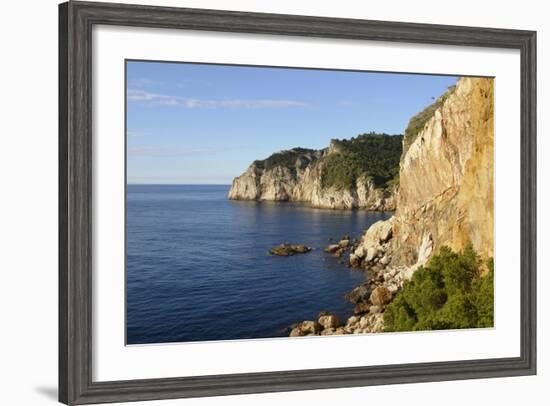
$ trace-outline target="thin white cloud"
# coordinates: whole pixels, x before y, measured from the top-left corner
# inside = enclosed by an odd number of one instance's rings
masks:
[[[153,104],[158,105],[177,105],[178,103],[177,97],[153,93],[142,90],[136,89],[129,89],[127,92],[127,102],[141,102]]]
[[[184,97],[154,93],[138,89],[129,89],[127,92],[127,98],[128,102],[138,102],[151,105],[176,106],[180,106],[189,109],[207,108],[208,109],[257,109],[280,108],[301,108],[310,106],[306,102],[294,100],[276,99],[223,99],[215,100],[188,98]]]

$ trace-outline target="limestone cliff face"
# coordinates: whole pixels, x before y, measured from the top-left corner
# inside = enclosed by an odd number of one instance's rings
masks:
[[[494,237],[493,232],[494,212],[493,165],[494,121],[493,80],[485,78],[461,78],[454,89],[446,95],[445,99],[436,109],[407,147],[400,162],[400,187],[397,197],[397,207],[394,216],[389,221],[392,227],[391,251],[392,264],[409,266],[425,262],[432,253],[438,252],[441,246],[446,245],[455,250],[461,250],[470,240],[477,252],[483,257],[493,256]]]
[[[470,242],[482,258],[493,257],[494,244],[493,225],[494,221],[493,148],[494,119],[493,80],[482,78],[461,78],[456,85],[431,105],[411,119],[405,133],[399,169],[399,190],[396,195],[396,211],[390,219],[376,222],[367,229],[359,242],[350,246],[349,263],[351,267],[370,271],[368,280],[347,294],[346,298],[355,304],[354,313],[343,325],[325,323],[326,319],[301,322],[291,332],[290,336],[309,335],[333,335],[383,332],[387,307],[418,268],[424,264],[445,245],[458,252]],[[330,245],[326,251],[333,252]]]
[[[333,143],[329,148],[322,150],[309,150],[298,148],[292,150],[279,152],[266,160],[253,162],[243,174],[233,180],[228,197],[233,200],[252,200],[291,201],[307,203],[319,208],[342,209],[352,209],[359,208],[371,210],[390,211],[395,210],[395,187],[389,188],[376,187],[374,181],[367,176],[360,176],[349,188],[333,187],[323,187],[322,182],[322,169],[328,157],[339,152]]]

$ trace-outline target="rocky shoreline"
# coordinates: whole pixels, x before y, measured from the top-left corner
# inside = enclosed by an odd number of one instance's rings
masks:
[[[326,312],[321,312],[315,320],[307,320],[290,325],[290,337],[322,335],[340,335],[382,332],[384,328],[384,313],[386,308],[392,301],[402,287],[404,281],[409,278],[420,263],[410,267],[392,265],[391,244],[392,234],[392,219],[375,223],[365,232],[360,240],[353,240],[346,235],[336,243],[325,247],[325,252],[339,258],[346,256],[348,266],[366,273],[366,281],[346,294],[344,298],[354,304],[354,313],[343,322],[337,316]],[[422,258],[427,258],[431,252],[431,248],[426,248],[425,253]]]
[[[394,196],[395,210],[392,218],[373,224],[363,235],[359,243],[350,243],[350,248],[343,248],[334,244],[326,248],[327,252],[339,256],[353,268],[367,272],[366,282],[349,292],[345,298],[355,304],[354,314],[336,326],[327,327],[320,323],[320,318],[296,324],[291,332],[292,336],[371,333],[384,331],[384,312],[396,295],[419,267],[426,264],[434,252],[439,252],[443,246],[459,252],[471,243],[473,250],[483,258],[492,258],[494,245],[494,206],[493,181],[494,121],[493,80],[486,78],[462,78],[432,104],[411,118],[405,131],[402,154],[399,165],[399,186]]]

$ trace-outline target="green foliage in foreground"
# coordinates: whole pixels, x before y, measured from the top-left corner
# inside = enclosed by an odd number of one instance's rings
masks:
[[[427,266],[421,267],[414,273],[411,281],[406,281],[394,300],[387,308],[384,315],[385,331],[410,331],[471,328],[482,327],[492,327],[494,309],[493,301],[494,293],[493,289],[494,269],[492,257],[487,263],[488,273],[482,276],[481,272],[483,264],[470,244],[462,253],[456,253],[447,247],[443,247],[438,254],[431,259]]]
[[[402,135],[367,133],[347,140],[332,140],[336,151],[324,158],[321,174],[321,184],[323,188],[334,187],[338,189],[350,189],[362,175],[372,179],[376,187],[388,187],[398,182],[399,165],[402,149]]]

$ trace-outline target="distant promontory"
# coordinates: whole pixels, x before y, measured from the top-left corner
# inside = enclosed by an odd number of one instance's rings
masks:
[[[382,211],[392,211],[396,208],[395,197],[399,181],[399,164],[403,146],[403,137],[399,135],[369,133],[345,140],[332,139],[328,148],[320,150],[297,148],[274,153],[266,159],[254,161],[243,174],[233,180],[228,197],[233,200],[279,201],[305,202],[319,208],[342,209],[362,209]]]

